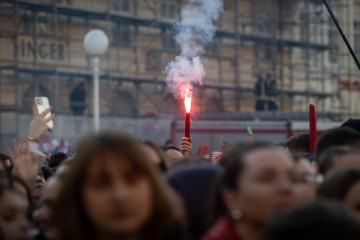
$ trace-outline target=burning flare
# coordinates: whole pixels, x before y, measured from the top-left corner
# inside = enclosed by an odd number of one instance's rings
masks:
[[[187,87],[186,89],[186,94],[185,92],[184,102],[185,108],[187,113],[190,113],[191,111],[192,98],[190,92],[190,91]]]

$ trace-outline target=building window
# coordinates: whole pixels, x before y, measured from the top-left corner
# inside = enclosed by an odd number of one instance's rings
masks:
[[[210,55],[219,55],[220,51],[220,39],[214,38],[213,41],[211,41],[208,45],[206,49],[206,53]]]
[[[113,45],[125,45],[130,44],[131,38],[131,26],[128,24],[120,23],[116,23],[113,28],[112,35],[113,33]]]
[[[174,32],[168,29],[162,32],[162,38],[163,48],[167,50],[175,50],[176,48],[176,43],[174,39]]]
[[[35,32],[38,34],[49,34],[50,24],[50,20],[49,16],[45,15],[40,15],[36,17],[33,15],[25,15],[22,17],[23,22],[23,26],[24,32],[28,33],[32,33],[31,34]]]
[[[309,16],[307,12],[301,12],[300,15],[300,40],[305,43],[308,43],[310,40],[310,25],[308,20]],[[305,49],[302,49],[300,53],[300,57],[304,60],[308,58],[309,53],[310,52]]]
[[[274,46],[269,44],[256,44],[254,45],[254,49],[256,56],[256,58],[260,60],[270,61],[274,60],[274,54],[275,56],[274,50]]]
[[[176,17],[176,5],[173,3],[167,3],[163,2],[161,5],[161,11],[162,17],[173,19]]]
[[[161,55],[159,51],[157,50],[151,50],[146,53],[146,70],[149,71],[158,71],[161,67]]]
[[[360,21],[355,21],[354,24],[354,42],[355,48],[355,52],[359,57],[360,51]]]
[[[112,0],[111,3],[111,9],[118,11],[129,12],[130,12],[130,0]]]
[[[338,37],[339,35],[335,25],[334,24],[331,18],[329,18],[329,44],[330,48],[329,53],[329,60],[331,63],[335,63],[337,62],[338,54]]]

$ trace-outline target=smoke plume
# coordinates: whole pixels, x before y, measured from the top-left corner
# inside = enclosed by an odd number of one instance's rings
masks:
[[[196,84],[201,85],[205,74],[205,70],[201,58],[205,51],[206,46],[211,42],[215,34],[216,28],[214,23],[219,17],[220,13],[223,9],[223,4],[222,0],[187,0],[181,11],[181,22],[175,25],[175,30],[178,32],[174,38],[177,44],[179,44],[182,52],[172,61],[166,66],[166,81],[173,94],[177,97],[183,97],[184,87],[188,87],[192,84]]]

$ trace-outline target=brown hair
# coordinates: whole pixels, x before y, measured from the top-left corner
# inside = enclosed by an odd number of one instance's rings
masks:
[[[285,142],[285,147],[288,148],[290,152],[292,152],[304,154],[309,154],[310,152],[310,133],[308,132],[300,132],[302,133],[298,133],[288,138]]]
[[[349,168],[347,169],[342,169],[329,174],[325,179],[320,185],[317,192],[319,198],[320,198],[342,202],[346,197],[349,192],[354,185],[360,181],[360,169],[355,169]]]
[[[89,219],[83,206],[82,197],[82,189],[85,177],[90,165],[98,161],[95,156],[113,153],[119,156],[119,161],[126,161],[137,171],[145,176],[150,182],[154,200],[152,214],[147,224],[141,230],[141,234],[144,239],[149,236],[155,239],[162,239],[174,222],[174,208],[172,199],[170,192],[158,173],[155,168],[147,158],[142,149],[140,143],[129,136],[122,133],[112,132],[105,132],[97,134],[92,134],[84,138],[80,143],[77,149],[77,153],[68,170],[61,189],[57,204],[56,213],[59,229],[62,234],[63,239],[92,239],[95,233],[94,228]]]
[[[360,155],[360,151],[358,148],[351,146],[332,146],[328,148],[327,148],[319,158],[318,161],[319,169],[318,169],[320,174],[325,175],[329,173],[333,167],[334,160],[336,157],[340,157],[348,155]]]
[[[170,167],[169,167],[170,165],[167,158],[166,157],[164,152],[156,145],[152,142],[148,140],[144,140],[142,143],[146,146],[147,146],[154,150],[157,155],[158,156],[160,160],[160,164],[158,164],[159,169],[163,172],[167,172],[168,171]]]
[[[219,217],[230,216],[224,200],[223,195],[225,191],[236,191],[239,183],[238,179],[243,173],[246,167],[245,164],[245,160],[248,154],[261,149],[276,149],[276,146],[270,143],[257,141],[251,142],[238,142],[233,144],[229,147],[224,152],[222,156],[221,161],[223,168],[223,172],[218,180],[215,192],[215,196],[213,200],[214,209],[214,213],[213,218],[216,219],[221,218]]]

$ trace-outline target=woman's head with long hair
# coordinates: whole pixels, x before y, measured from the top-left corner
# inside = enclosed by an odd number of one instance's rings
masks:
[[[222,156],[222,162],[224,169],[222,177],[220,181],[220,188],[222,204],[217,204],[217,214],[221,213],[228,216],[235,222],[248,221],[246,222],[260,226],[264,226],[272,215],[278,211],[289,208],[294,204],[293,179],[293,169],[294,165],[289,155],[281,149],[271,144],[263,142],[239,142],[232,145]]]
[[[82,139],[76,151],[76,155],[67,171],[60,193],[56,210],[59,227],[64,239],[86,239],[106,237],[112,238],[116,237],[125,238],[134,236],[143,239],[149,236],[155,239],[161,239],[174,221],[174,215],[172,201],[167,187],[141,147],[141,143],[124,134],[115,132],[105,132],[97,134],[92,134]]]
[[[151,141],[147,140],[143,140],[145,141],[142,141],[142,145],[143,149],[146,153],[150,159],[152,163],[158,167],[161,172],[167,172],[170,166],[167,158],[162,150]]]

